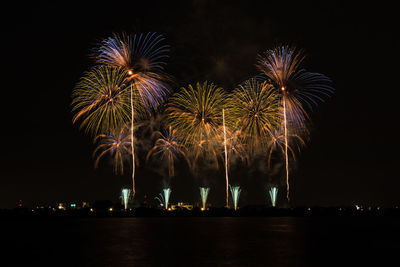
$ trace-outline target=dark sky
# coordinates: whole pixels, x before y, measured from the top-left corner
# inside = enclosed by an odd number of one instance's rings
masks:
[[[228,89],[258,73],[254,65],[257,54],[278,44],[289,43],[305,49],[308,57],[303,66],[309,70],[326,74],[333,80],[336,94],[313,113],[311,140],[298,158],[296,170],[292,172],[292,200],[294,205],[348,205],[359,204],[392,206],[400,204],[400,180],[396,166],[399,162],[397,151],[397,126],[399,114],[396,95],[398,87],[398,42],[396,38],[399,27],[398,14],[392,2],[379,1],[367,5],[365,1],[237,1],[195,1],[111,1],[105,6],[94,0],[92,4],[71,4],[68,0],[63,4],[34,2],[24,6],[17,4],[2,11],[10,16],[2,17],[3,74],[2,97],[2,164],[0,174],[0,207],[13,207],[18,198],[28,205],[44,203],[54,204],[63,201],[107,199],[116,200],[121,186],[130,185],[129,173],[123,176],[113,175],[111,166],[104,160],[98,170],[93,169],[92,151],[94,147],[90,138],[71,123],[71,92],[80,75],[93,64],[88,58],[91,49],[97,41],[115,32],[125,31],[135,33],[154,31],[165,35],[172,49],[166,71],[175,77],[180,87],[192,82],[209,80]],[[198,201],[198,183],[182,164],[177,167],[178,173],[173,183],[172,201]],[[244,187],[241,204],[266,204],[266,192],[259,185],[265,186],[264,176],[253,172],[249,172],[237,181]],[[146,164],[142,161],[137,172],[138,200],[146,193],[152,198],[162,189],[162,178],[152,170],[154,163]],[[211,174],[212,184],[211,201],[222,206],[224,199],[224,177],[222,171]]]

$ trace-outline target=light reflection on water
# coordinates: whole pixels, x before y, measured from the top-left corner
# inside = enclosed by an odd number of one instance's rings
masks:
[[[12,257],[20,264],[33,263],[58,263],[55,265],[84,266],[257,266],[331,266],[350,261],[357,262],[364,260],[381,262],[400,248],[397,242],[399,234],[393,234],[399,225],[399,219],[392,219],[330,218],[269,217],[183,218],[129,218],[28,220],[3,221],[3,229],[8,229],[2,236],[3,244],[10,244],[4,255]],[[356,256],[358,252],[371,257],[367,259]],[[19,257],[20,253],[26,256]]]

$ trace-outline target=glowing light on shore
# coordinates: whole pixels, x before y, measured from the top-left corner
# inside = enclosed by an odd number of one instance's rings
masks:
[[[211,188],[200,187],[200,194],[202,203],[202,207],[201,210],[205,210],[206,209],[206,205],[208,196],[210,189]]]
[[[269,191],[269,194],[272,207],[276,207],[276,201],[278,192],[278,188],[274,187],[271,187]]]
[[[124,188],[123,190],[122,188],[121,194],[122,202],[124,206],[124,210],[127,210],[128,206],[129,198],[131,190],[129,189]]]
[[[234,208],[234,210],[237,210],[238,208],[239,199],[241,191],[242,191],[240,187],[241,186],[229,186],[230,188],[231,193],[232,197],[233,204]]]

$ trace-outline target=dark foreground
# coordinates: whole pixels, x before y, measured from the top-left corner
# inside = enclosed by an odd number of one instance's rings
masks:
[[[364,264],[388,267],[390,262],[397,263],[397,255],[400,250],[400,217],[396,216],[349,215],[345,216],[238,217],[136,217],[98,218],[56,217],[10,217],[1,219],[1,241],[3,245],[0,266],[28,265],[43,266],[214,266],[346,266],[350,264],[357,266]]]

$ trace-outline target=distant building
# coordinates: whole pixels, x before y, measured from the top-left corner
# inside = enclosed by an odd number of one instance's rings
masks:
[[[174,210],[181,209],[191,210],[193,209],[193,205],[181,202],[179,202],[175,205],[170,205],[170,210]]]

